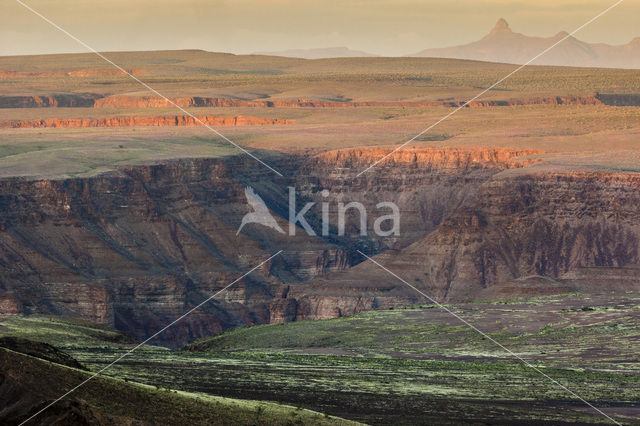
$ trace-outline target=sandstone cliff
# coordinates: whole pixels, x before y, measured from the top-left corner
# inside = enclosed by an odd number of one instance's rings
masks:
[[[156,165],[122,167],[118,171],[94,177],[57,180],[0,179],[0,314],[52,313],[74,315],[110,324],[139,337],[148,336],[280,249],[285,252],[162,336],[160,343],[175,346],[234,326],[346,315],[364,310],[423,303],[424,299],[374,265],[363,261],[356,250],[375,255],[377,260],[437,300],[454,301],[482,298],[494,286],[511,283],[495,294],[511,295],[538,291],[547,281],[551,292],[568,288],[613,291],[638,287],[634,266],[640,263],[640,177],[632,173],[582,172],[535,172],[535,151],[500,149],[431,149],[400,151],[378,166],[375,173],[355,176],[362,168],[390,151],[359,149],[328,152],[311,157],[276,155],[269,159],[286,177],[275,177],[243,156],[215,159],[179,160]],[[250,211],[243,192],[247,185],[255,189],[285,230],[288,213],[288,186],[297,188],[297,209],[309,202],[316,203],[306,216],[318,236],[308,236],[300,227],[294,236],[283,235],[261,225],[249,225],[237,236],[236,231],[244,214]],[[345,235],[336,235],[336,203],[360,201],[369,213],[366,224],[370,230],[379,201],[395,201],[401,212],[400,236],[361,235],[359,216],[348,215]],[[325,201],[330,207],[330,234],[322,237],[320,206]],[[605,281],[585,282],[595,268]]]
[[[262,118],[245,116],[222,117],[209,115],[193,117],[185,115],[178,115],[174,116],[133,116],[98,118],[91,119],[87,118],[53,118],[37,120],[13,120],[0,122],[0,128],[42,128],[46,127],[61,128],[84,127],[122,127],[145,126],[198,126],[202,123],[212,126],[248,126],[293,124],[295,120]]]
[[[456,206],[431,232],[398,250],[385,250],[375,259],[436,300],[456,302],[489,297],[511,297],[569,291],[611,292],[640,290],[640,282],[635,277],[640,260],[640,175],[631,173],[583,172],[538,172],[534,173],[501,173],[493,176],[477,187],[477,193]],[[343,272],[330,274],[314,281],[313,299],[331,298],[343,288],[361,288],[359,298],[370,301],[364,309],[403,304],[402,295],[417,302],[427,301],[396,279],[370,264],[363,263]],[[301,317],[321,318],[329,314],[306,306],[300,313]],[[305,294],[299,294],[301,300],[309,299]]]
[[[438,107],[458,107],[465,104],[465,100],[449,101],[335,101],[312,99],[259,99],[249,100],[201,96],[172,98],[170,102],[162,97],[116,95],[106,96],[94,94],[66,94],[64,95],[15,96],[0,96],[0,108],[72,107],[119,108],[167,108],[176,105],[184,108],[193,107],[244,107],[267,108],[352,108],[375,107],[417,108]],[[595,94],[591,96],[546,96],[497,100],[477,100],[464,105],[469,108],[518,106],[519,105],[600,105],[623,106],[640,106],[640,97],[636,95],[606,94]]]
[[[50,313],[79,316],[98,322],[108,323],[139,337],[148,336],[283,247],[282,236],[274,238],[258,225],[250,225],[237,237],[236,230],[243,215],[249,211],[244,194],[244,185],[253,185],[265,198],[286,188],[286,182],[270,182],[271,176],[243,156],[229,159],[187,160],[152,166],[123,167],[117,172],[85,179],[43,180],[3,179],[0,184],[0,314]],[[221,297],[164,334],[159,342],[174,346],[234,326],[277,321],[280,314],[271,312],[270,303],[284,292],[286,282],[298,282],[333,269],[350,266],[341,246],[300,235],[286,241],[291,252],[277,258],[237,284]],[[331,256],[341,259],[339,263],[330,263]]]

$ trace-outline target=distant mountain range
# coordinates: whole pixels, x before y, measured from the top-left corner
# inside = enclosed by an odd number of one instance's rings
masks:
[[[376,55],[361,51],[350,49],[346,47],[330,47],[326,48],[296,49],[274,52],[257,52],[256,54],[297,58],[310,59],[335,58],[342,57],[376,57]]]
[[[501,18],[489,34],[478,41],[463,45],[451,47],[426,49],[408,56],[419,57],[433,57],[463,59],[505,63],[522,64],[527,62],[550,46],[568,35],[565,31],[548,38],[527,36],[519,33],[513,32],[506,21]],[[627,44],[614,46],[602,43],[589,43],[581,41],[571,36],[532,63],[538,65],[549,65],[591,67],[630,68],[640,68],[640,37],[635,38]]]

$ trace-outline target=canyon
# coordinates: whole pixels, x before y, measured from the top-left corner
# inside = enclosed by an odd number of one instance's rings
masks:
[[[131,116],[96,118],[52,118],[36,120],[12,120],[0,122],[0,128],[67,128],[108,127],[162,126],[198,126],[202,125],[217,126],[244,126],[293,124],[296,120],[278,119],[271,119],[247,116],[224,117],[207,115],[196,116],[180,115],[172,116]]]
[[[369,255],[440,302],[479,300],[490,289],[510,284],[508,295],[532,292],[527,276],[541,276],[581,291],[615,291],[620,288],[639,289],[633,271],[639,261],[640,223],[638,219],[640,178],[633,173],[544,170],[536,156],[541,151],[479,148],[427,148],[403,150],[392,155],[374,174],[355,177],[358,170],[391,150],[358,148],[308,155],[279,153],[270,159],[285,175],[279,178],[244,156],[179,160],[150,165],[120,166],[117,170],[89,178],[45,179],[9,178],[0,180],[0,263],[1,269],[0,314],[52,314],[77,316],[113,326],[139,338],[145,338],[280,250],[280,254],[159,337],[156,343],[174,347],[236,326],[336,317],[366,311],[426,302],[404,284],[366,263],[358,250]],[[329,202],[359,201],[372,210],[379,201],[396,202],[401,212],[400,236],[360,235],[358,214],[347,216],[346,235],[340,237],[333,226],[327,237],[311,236],[302,231],[289,237],[257,224],[248,224],[237,237],[236,232],[242,216],[249,211],[243,191],[247,185],[255,189],[284,229],[288,212],[288,186],[298,189],[298,204],[327,201],[321,190],[329,189]],[[621,267],[630,272],[620,273],[603,288],[597,286],[599,274],[605,277]],[[305,218],[318,230],[320,211],[310,211]]]
[[[373,424],[443,423],[582,424],[603,421],[573,397],[577,394],[624,424],[638,416],[638,296],[640,288],[640,82],[637,70],[527,66],[492,88],[514,65],[434,58],[339,58],[315,60],[183,50],[145,52],[106,52],[109,60],[141,77],[139,81],[107,67],[101,57],[85,54],[0,57],[0,150],[0,352],[6,365],[0,373],[0,423],[20,423],[66,390],[75,388],[96,371],[96,379],[40,414],[40,423],[74,418],[106,423],[135,421],[208,424],[228,414],[229,424],[338,423],[329,414]],[[399,215],[378,223],[391,209],[381,203],[394,203]],[[301,214],[309,227],[292,227],[289,219]],[[544,369],[547,380],[521,363]]]
[[[176,97],[168,99],[151,96],[103,95],[92,93],[81,93],[77,94],[68,94],[5,96],[0,96],[0,108],[36,108],[59,107],[110,108],[170,108],[176,105],[183,108],[211,107],[224,108],[240,107],[257,108],[353,108],[376,107],[413,108],[438,107],[453,108],[463,106],[470,108],[533,105],[598,105],[621,106],[640,106],[640,96],[633,94],[598,93],[584,96],[549,96],[509,98],[502,100],[476,100],[467,103],[463,100],[417,101],[357,101],[347,100],[335,101],[302,98],[290,99],[240,99],[196,96],[192,97]]]
[[[174,347],[239,326],[339,317],[364,311],[425,303],[424,298],[365,259],[361,251],[441,303],[570,291],[625,291],[639,288],[634,276],[639,259],[637,144],[639,89],[636,71],[530,67],[470,104],[463,102],[513,70],[513,66],[443,59],[406,58],[294,59],[185,50],[150,52],[113,52],[110,57],[168,98],[145,92],[135,80],[90,55],[1,58],[0,133],[0,315],[50,314],[82,318],[114,327],[138,338],[146,338],[274,254],[281,253],[157,338],[154,343]],[[316,205],[304,216],[317,235],[312,237],[301,229],[293,237],[250,223],[236,236],[242,217],[251,211],[244,193],[248,186],[260,196],[282,229],[287,229],[289,187],[296,188],[298,210],[311,201]],[[400,210],[400,235],[363,235],[357,210],[347,211],[344,236],[339,233],[337,204],[359,202],[371,213],[380,202],[394,202]],[[174,103],[210,126],[225,126],[225,136],[281,172],[282,178],[200,127],[194,118],[175,111]],[[435,121],[464,105],[455,117],[392,155],[369,172],[356,175]],[[321,203],[329,203],[329,233],[323,237]],[[370,214],[365,225],[372,230],[376,216]]]

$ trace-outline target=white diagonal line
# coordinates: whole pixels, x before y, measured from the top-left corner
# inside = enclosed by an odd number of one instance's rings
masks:
[[[617,425],[621,425],[621,424],[599,409],[562,384],[545,373],[518,355],[466,320],[445,306],[441,304],[411,284],[375,260],[359,250],[357,250],[358,253],[378,266],[427,299],[441,309],[447,312],[478,333],[498,346],[512,356],[518,359],[525,365],[531,368],[581,401]]]
[[[269,258],[263,261],[241,276],[194,307],[166,326],[113,361],[67,392],[19,424],[22,426],[59,401],[75,391],[130,354],[154,338],[201,307],[245,277],[263,265],[283,252],[283,250],[280,250]]]
[[[140,84],[153,93],[162,98],[178,109],[192,118],[199,124],[211,131],[226,141],[266,167],[280,177],[284,176],[280,172],[224,135],[214,128],[205,123],[197,117],[165,96],[149,85],[133,75],[129,72],[72,34],[31,7],[20,0],[14,0],[18,3],[69,37],[119,70]]]
[[[602,16],[623,2],[625,0],[619,0],[592,18],[552,45],[545,49],[534,57],[494,83],[490,86],[479,93],[419,133],[399,146],[383,157],[373,163],[365,169],[357,174],[357,178],[398,151],[447,119],[495,87],[539,58],[576,33]]]

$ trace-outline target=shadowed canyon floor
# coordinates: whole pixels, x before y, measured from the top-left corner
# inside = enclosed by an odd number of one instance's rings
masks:
[[[400,310],[427,300],[359,254],[359,250],[439,302],[446,303],[530,361],[625,422],[638,417],[637,356],[637,293],[640,289],[640,75],[638,71],[544,67],[528,67],[396,153],[394,149],[515,68],[504,64],[424,58],[357,58],[310,60],[253,55],[239,56],[196,51],[110,53],[106,55],[281,173],[280,177],[180,111],[88,54],[0,58],[0,293],[0,332],[52,344],[94,371],[135,342],[148,337],[279,250],[283,252],[164,333],[111,372],[115,377],[189,392],[285,402],[368,423],[434,421],[456,423],[588,423],[605,421],[489,344],[444,313],[430,307]],[[252,211],[244,194],[253,187],[282,229],[288,229],[289,188],[296,188],[295,211],[315,202],[305,216],[316,236],[297,226],[292,236],[252,223],[237,231],[244,215]],[[126,416],[96,396],[91,400],[71,400],[59,415]],[[400,235],[380,236],[372,232],[383,202],[394,202],[400,212]],[[338,204],[359,201],[368,213],[363,223],[354,208],[346,213],[343,234],[339,232]],[[2,352],[11,366],[37,362]],[[21,388],[6,381],[4,391],[23,399]],[[362,175],[363,169],[389,154],[387,159]],[[16,417],[38,405],[32,399]],[[46,336],[49,331],[61,338],[58,344]],[[34,344],[33,351],[56,351]],[[72,322],[81,319],[91,332]],[[319,232],[328,220],[328,234]]]

